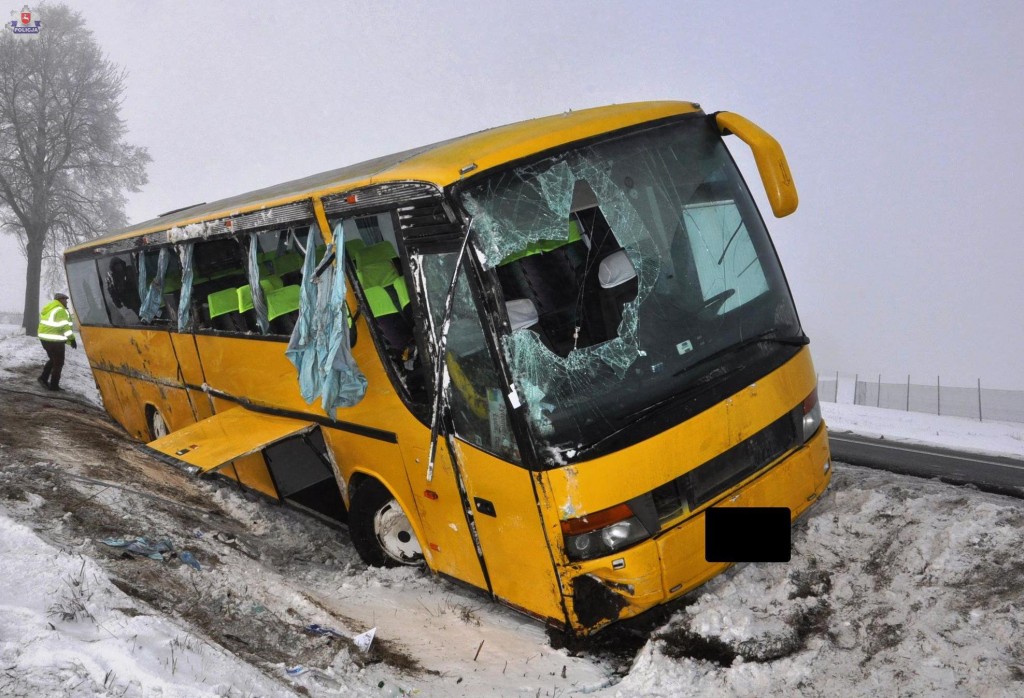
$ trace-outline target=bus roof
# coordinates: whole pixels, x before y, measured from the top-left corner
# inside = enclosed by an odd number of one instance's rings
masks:
[[[217,201],[184,208],[88,241],[66,250],[70,252],[131,237],[276,206],[318,195],[332,194],[388,181],[427,181],[444,187],[464,177],[460,170],[473,163],[472,175],[560,145],[629,126],[672,116],[699,111],[699,105],[690,102],[662,101],[633,103],[594,108],[529,120],[490,129],[260,189]]]

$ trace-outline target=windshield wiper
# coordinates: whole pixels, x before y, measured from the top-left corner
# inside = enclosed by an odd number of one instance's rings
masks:
[[[721,255],[717,263],[717,265],[721,266],[723,262],[727,252],[733,241],[736,237],[743,225],[742,219],[724,247]]]
[[[751,345],[766,342],[794,346],[803,346],[808,344],[810,340],[806,335],[799,335],[776,337],[774,329],[763,333],[726,347],[703,358],[693,364],[673,373],[672,377],[677,377],[726,354],[733,353]]]

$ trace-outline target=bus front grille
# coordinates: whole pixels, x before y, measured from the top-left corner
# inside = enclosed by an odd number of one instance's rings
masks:
[[[659,521],[662,525],[686,511],[692,511],[773,462],[788,451],[799,446],[799,431],[802,415],[802,405],[798,405],[795,409],[745,440],[687,473],[655,489],[653,495]]]

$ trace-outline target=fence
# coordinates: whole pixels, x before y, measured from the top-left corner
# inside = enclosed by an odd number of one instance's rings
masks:
[[[822,401],[850,403],[860,405],[992,421],[1024,422],[1024,391],[983,388],[979,379],[975,387],[943,386],[939,377],[931,384],[912,383],[909,375],[906,382],[897,383],[883,382],[880,375],[876,380],[862,380],[856,375],[851,382],[848,378],[841,378],[838,372],[834,375],[818,375],[818,395]]]

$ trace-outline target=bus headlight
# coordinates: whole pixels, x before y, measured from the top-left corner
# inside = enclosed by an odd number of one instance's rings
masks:
[[[816,389],[803,401],[803,416],[802,420],[803,430],[803,438],[804,442],[808,441],[817,431],[822,422],[822,415]]]
[[[566,556],[575,561],[586,560],[604,556],[631,546],[649,537],[651,533],[635,515],[628,504],[621,504],[614,507],[596,512],[583,517],[562,521],[561,526],[565,540]]]

